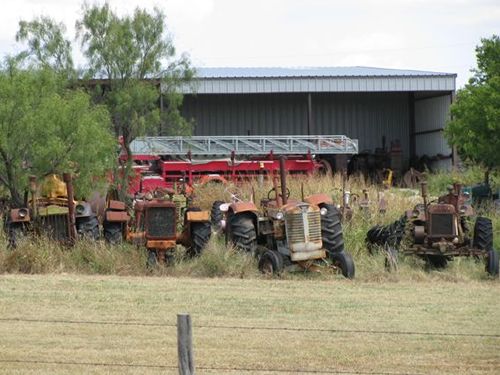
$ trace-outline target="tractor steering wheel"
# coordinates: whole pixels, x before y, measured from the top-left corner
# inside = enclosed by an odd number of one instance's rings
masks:
[[[277,197],[277,193],[275,188],[274,187],[269,191],[267,196],[268,200],[275,200]],[[288,187],[286,189],[286,198],[287,200],[290,196],[290,191]],[[274,198],[271,198],[271,195],[274,191]],[[281,190],[281,186],[277,187]]]

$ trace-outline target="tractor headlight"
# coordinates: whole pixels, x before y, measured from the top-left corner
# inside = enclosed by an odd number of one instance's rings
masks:
[[[284,214],[282,212],[278,212],[276,215],[276,219],[281,220],[284,218]]]
[[[22,208],[18,210],[18,216],[21,218],[25,218],[28,214],[28,209],[24,208]]]
[[[467,207],[465,206],[461,206],[459,209],[459,214],[463,214],[462,215],[466,213],[467,211]]]
[[[412,216],[414,218],[418,218],[420,214],[420,211],[416,209],[414,211],[413,209]]]
[[[328,210],[326,207],[322,207],[320,210],[320,214],[323,216],[325,216],[327,214]]]
[[[80,215],[84,213],[85,211],[85,206],[82,204],[77,204],[75,208],[76,214]]]

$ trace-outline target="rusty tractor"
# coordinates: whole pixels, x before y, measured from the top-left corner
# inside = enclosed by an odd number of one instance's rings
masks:
[[[257,256],[260,272],[279,275],[284,269],[300,269],[317,270],[325,266],[341,272],[346,278],[354,278],[355,268],[352,257],[344,248],[343,235],[340,220],[340,212],[329,196],[325,194],[316,194],[305,197],[300,200],[290,199],[290,192],[286,185],[286,177],[284,157],[280,157],[280,184],[276,172],[273,177],[273,188],[269,191],[266,199],[262,199],[260,211],[252,201],[235,201],[228,205],[226,215],[226,240],[237,248]]]
[[[427,195],[427,185],[423,181],[421,188],[423,203],[416,205],[414,209],[408,211],[398,220],[388,225],[373,227],[368,231],[366,241],[371,253],[374,248],[373,244],[385,248],[386,258],[386,267],[390,270],[397,270],[397,262],[399,253],[418,256],[424,259],[429,266],[436,268],[444,268],[450,260],[458,256],[471,256],[477,259],[485,259],[486,271],[491,275],[496,276],[499,272],[499,259],[498,254],[493,248],[493,230],[491,220],[485,217],[477,217],[472,231],[471,228],[471,220],[474,213],[472,207],[466,203],[468,197],[461,192],[461,187],[458,183],[448,188],[448,194],[444,195],[433,201],[428,202]]]
[[[69,173],[64,173],[62,182],[57,175],[47,176],[39,187],[34,176],[30,177],[30,200],[26,199],[24,207],[9,209],[5,226],[8,236],[10,247],[16,247],[19,236],[29,234],[45,235],[52,239],[71,245],[79,238],[89,238],[96,241],[100,235],[99,222],[89,203],[85,201],[75,201],[73,187],[72,178]]]
[[[128,215],[125,203],[111,199],[108,203],[103,224],[104,238],[111,243],[118,243],[124,240],[146,248],[148,253],[148,265],[152,266],[160,262],[169,263],[173,258],[177,244],[183,245],[187,250],[187,255],[192,257],[200,254],[210,238],[211,234],[210,213],[191,206],[190,199],[185,195],[178,195],[171,189],[162,189],[148,194],[140,199],[135,200],[132,218]]]

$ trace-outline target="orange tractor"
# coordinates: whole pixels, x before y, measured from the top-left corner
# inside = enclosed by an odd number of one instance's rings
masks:
[[[260,209],[251,201],[234,201],[230,204],[221,206],[225,212],[226,221],[225,230],[227,242],[231,243],[236,247],[257,256],[259,260],[259,268],[262,272],[280,274],[285,268],[292,269],[306,269],[313,270],[326,266],[339,271],[347,278],[354,278],[355,268],[352,257],[344,248],[343,235],[340,220],[340,212],[329,196],[325,194],[315,194],[305,197],[299,200],[290,198],[290,192],[286,185],[286,175],[284,157],[280,157],[280,184],[276,172],[273,177],[273,183],[274,187],[270,190],[266,199],[262,199]]]
[[[148,252],[148,264],[153,265],[160,261],[170,262],[174,254],[177,243],[183,245],[187,250],[188,256],[195,256],[200,254],[210,238],[211,228],[208,211],[202,211],[196,207],[191,207],[191,201],[187,195],[176,195],[172,189],[161,189],[152,194],[148,194],[141,200],[135,200],[132,219],[128,214],[124,202],[113,200],[108,201],[103,224],[104,235],[106,240],[111,243],[117,243],[124,240],[146,248]]]

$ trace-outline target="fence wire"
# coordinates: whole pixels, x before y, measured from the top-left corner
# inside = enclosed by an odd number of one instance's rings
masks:
[[[431,332],[409,331],[372,330],[341,329],[319,328],[274,327],[256,326],[217,325],[193,325],[193,328],[212,329],[226,329],[249,330],[291,331],[302,332],[315,332],[338,333],[361,334],[405,335],[438,336],[476,337],[481,338],[500,338],[500,334],[473,333],[451,332]],[[104,325],[135,326],[166,327],[176,327],[176,323],[165,323],[109,321],[95,321],[73,320],[49,319],[12,318],[0,318],[0,322],[24,322],[37,323],[60,324]]]

